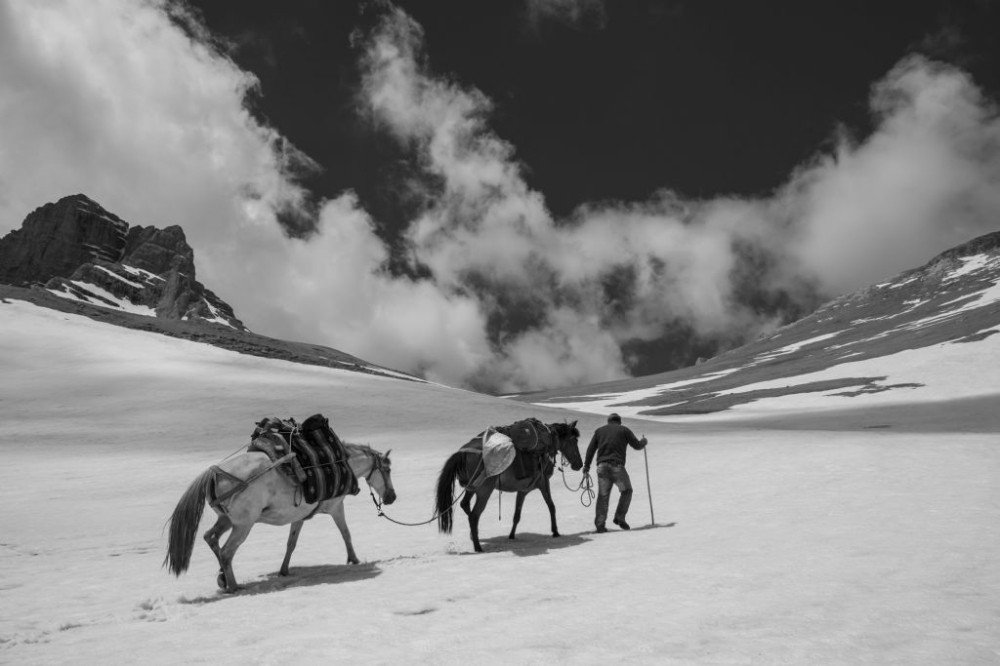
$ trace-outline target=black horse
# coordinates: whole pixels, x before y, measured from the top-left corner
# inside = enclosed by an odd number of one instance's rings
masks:
[[[536,436],[540,450],[534,454],[518,449],[514,462],[503,473],[486,478],[482,464],[482,432],[445,461],[437,483],[436,507],[440,532],[451,533],[453,524],[454,484],[456,478],[466,491],[460,503],[469,520],[471,537],[476,552],[482,552],[478,534],[478,522],[494,489],[517,493],[513,524],[508,538],[514,539],[525,496],[536,488],[540,490],[549,510],[553,537],[559,536],[549,481],[554,472],[557,454],[562,454],[569,462],[572,470],[578,470],[583,466],[578,444],[580,434],[576,427],[576,422],[544,424],[532,419],[514,425],[526,423],[537,429]],[[506,434],[513,425],[494,429]],[[474,495],[476,499],[475,507],[470,506]]]

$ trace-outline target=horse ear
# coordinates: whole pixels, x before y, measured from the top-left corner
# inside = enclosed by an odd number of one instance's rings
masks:
[[[577,420],[574,420],[570,425],[571,428],[575,428],[577,423]]]
[[[390,449],[384,454],[386,458],[388,458],[390,453],[392,449]]]

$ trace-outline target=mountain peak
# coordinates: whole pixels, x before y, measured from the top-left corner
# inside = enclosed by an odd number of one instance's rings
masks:
[[[132,226],[84,194],[78,193],[41,206],[28,215],[20,228],[0,238],[0,282],[18,286],[42,285],[53,294],[92,305],[163,318],[201,321],[246,330],[230,306],[196,280],[194,254],[181,227],[175,224],[162,229],[151,226]]]

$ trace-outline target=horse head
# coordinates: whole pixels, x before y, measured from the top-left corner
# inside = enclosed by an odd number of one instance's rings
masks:
[[[391,478],[391,461],[389,456],[391,449],[383,454],[369,447],[367,454],[371,462],[371,468],[364,477],[369,485],[385,504],[391,504],[396,500],[396,495]]]
[[[576,427],[577,420],[570,423],[559,423],[549,424],[550,431],[554,433],[557,441],[557,449],[569,462],[572,470],[577,471],[582,468],[583,464],[579,448],[578,440],[581,434]]]

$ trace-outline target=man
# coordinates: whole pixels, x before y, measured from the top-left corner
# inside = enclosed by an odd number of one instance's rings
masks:
[[[598,533],[607,532],[606,521],[612,484],[618,486],[620,497],[613,522],[624,530],[629,530],[630,526],[625,520],[633,492],[629,476],[624,466],[626,451],[626,444],[640,451],[647,443],[645,436],[639,441],[630,429],[622,425],[620,416],[613,412],[608,418],[608,423],[596,430],[588,447],[583,473],[588,475],[592,459],[597,456],[598,495],[596,506],[595,524]]]

